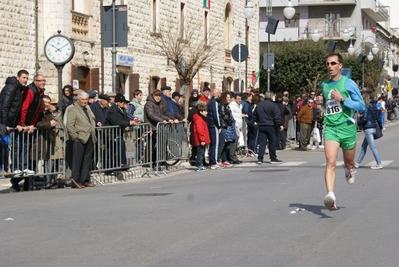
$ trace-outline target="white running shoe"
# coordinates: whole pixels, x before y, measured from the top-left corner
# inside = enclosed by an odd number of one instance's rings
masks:
[[[370,166],[372,167],[370,168],[374,170],[381,169],[384,167],[382,165],[378,165],[374,166]]]
[[[326,195],[324,199],[324,204],[328,209],[329,211],[333,211],[337,210],[336,202],[336,198],[334,194],[329,193],[329,194]]]
[[[23,174],[24,173],[20,170],[16,170],[12,173],[17,177],[18,176],[22,176]]]
[[[313,150],[317,149],[316,148],[316,146],[314,145],[310,148]]]
[[[318,147],[322,149],[324,149],[324,145],[319,145]]]
[[[358,169],[356,168],[359,168],[360,164],[356,162],[355,161],[354,168]]]
[[[35,173],[36,172],[28,169],[25,169],[23,172],[27,175],[34,175]]]
[[[349,169],[345,167],[344,166],[345,173],[345,177],[348,183],[348,184],[352,185],[354,183],[355,179],[355,173],[357,172],[352,170],[354,169]]]

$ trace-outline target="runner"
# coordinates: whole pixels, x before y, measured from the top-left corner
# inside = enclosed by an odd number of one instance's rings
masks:
[[[336,199],[334,193],[336,160],[338,155],[339,148],[341,148],[343,153],[345,176],[348,183],[353,185],[355,177],[353,169],[357,137],[356,120],[355,111],[362,112],[365,110],[365,105],[359,89],[354,81],[342,75],[340,71],[343,66],[343,60],[341,55],[337,53],[331,53],[327,58],[326,65],[331,78],[323,82],[321,86],[322,88],[324,112],[325,132],[325,155],[326,159],[325,178],[327,193],[324,200],[324,204],[330,211],[337,210]]]

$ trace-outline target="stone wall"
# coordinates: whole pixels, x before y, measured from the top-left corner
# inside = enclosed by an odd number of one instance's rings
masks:
[[[71,63],[77,66],[85,66],[89,68],[100,68],[100,91],[110,91],[112,87],[112,56],[110,48],[104,48],[104,74],[101,73],[101,47],[100,0],[86,0],[84,13],[71,11],[72,7],[71,1],[57,0],[38,0],[38,12],[39,24],[37,29],[38,37],[38,49],[35,48],[35,0],[18,1],[14,0],[2,0],[0,4],[0,9],[4,14],[0,24],[0,35],[2,42],[0,49],[0,82],[4,82],[7,77],[15,74],[20,68],[25,68],[31,73],[35,73],[35,56],[39,58],[39,72],[44,74],[47,79],[47,93],[57,98],[57,72],[54,66],[44,58],[43,48],[47,39],[61,29],[61,34],[71,37],[75,44],[76,49],[75,56]],[[220,51],[210,65],[200,70],[193,83],[195,88],[202,82],[206,81],[215,83],[216,87],[221,88],[223,79],[228,75],[235,80],[238,76],[237,69],[238,63],[232,60],[229,65],[230,73],[225,70],[223,41],[224,35],[224,21],[225,7],[227,3],[231,3],[233,16],[232,33],[232,41],[233,45],[238,43],[238,31],[243,32],[241,42],[244,43],[245,21],[243,13],[245,1],[239,0],[227,0],[213,1],[210,9],[203,8],[203,1],[197,0],[172,0],[168,1],[158,1],[158,16],[159,26],[164,30],[178,29],[180,3],[185,3],[186,15],[186,27],[194,25],[193,21],[202,21],[206,9],[209,13],[208,17],[210,26],[214,25],[216,30],[210,43],[221,43]],[[157,76],[161,78],[166,78],[168,84],[174,89],[177,73],[173,66],[168,66],[166,59],[154,45],[154,38],[151,34],[152,30],[152,1],[148,0],[143,1],[129,0],[123,2],[128,5],[128,48],[118,48],[118,53],[134,57],[134,67],[130,69],[130,73],[136,73],[140,74],[139,88],[147,94],[150,76]],[[251,30],[249,35],[250,41],[250,56],[248,60],[248,85],[250,81],[250,74],[253,70],[257,71],[259,66],[258,21],[256,12],[255,17],[248,22]],[[74,30],[73,16],[88,17],[88,34],[77,34]],[[71,64],[66,64],[63,73],[63,84],[71,84]],[[243,80],[245,65],[244,61],[241,65]],[[104,5],[111,5],[113,1],[104,1]],[[197,34],[202,34],[204,29],[200,27]],[[83,56],[84,51],[88,51],[90,55]],[[105,83],[101,84],[101,77]]]

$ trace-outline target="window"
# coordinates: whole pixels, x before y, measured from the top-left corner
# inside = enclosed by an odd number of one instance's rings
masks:
[[[180,38],[184,39],[185,37],[184,31],[185,21],[185,3],[180,3]]]
[[[330,12],[325,14],[325,36],[329,36],[331,33],[331,36],[339,36],[340,34],[340,25],[341,21],[340,12]]]
[[[157,32],[158,30],[157,13],[157,0],[153,0],[152,13],[152,20],[153,28],[153,32]]]
[[[297,13],[292,17],[294,18],[289,19],[285,18],[285,28],[299,28],[299,25],[300,17],[299,13]]]
[[[81,0],[72,0],[72,10],[77,12],[82,13],[84,14],[85,12],[85,2],[87,1]]]
[[[208,11],[205,11],[204,14],[204,44],[208,44]]]

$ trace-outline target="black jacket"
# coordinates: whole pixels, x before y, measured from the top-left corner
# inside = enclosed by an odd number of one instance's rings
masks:
[[[278,127],[283,125],[280,112],[276,104],[273,102],[269,100],[266,100],[259,102],[254,112],[255,120],[256,123],[257,121],[258,126],[273,126]]]
[[[117,125],[123,128],[124,128],[130,125],[130,122],[127,115],[126,111],[117,106],[117,104],[113,103],[108,109],[104,125],[107,126]]]
[[[108,108],[104,109],[101,106],[99,102],[100,101],[96,101],[96,102],[90,105],[90,107],[92,111],[95,116],[96,123],[99,122],[103,125],[105,124],[106,117]]]
[[[370,105],[365,107],[367,108],[365,110],[362,114],[358,121],[358,125],[363,125],[363,129],[376,128],[376,127],[377,122],[379,126],[382,131],[382,124],[380,119],[379,112],[376,106],[374,99],[370,99]]]
[[[1,111],[0,122],[10,127],[14,127],[18,125],[20,112],[22,101],[23,91],[26,87],[22,86],[19,82],[16,77],[8,77],[6,80],[6,85],[2,90],[0,94],[0,105]]]

